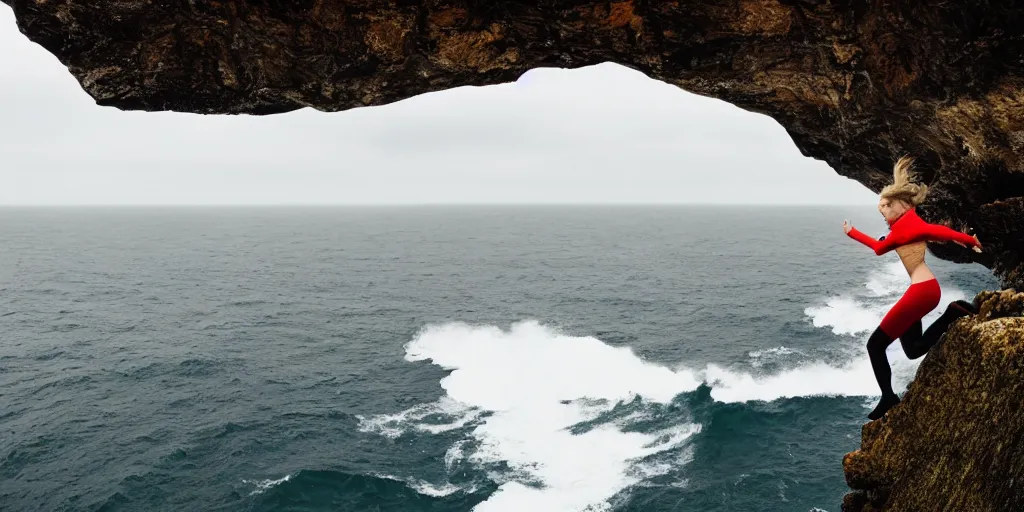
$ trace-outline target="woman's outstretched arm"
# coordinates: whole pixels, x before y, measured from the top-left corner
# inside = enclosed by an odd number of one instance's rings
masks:
[[[849,237],[854,239],[870,248],[878,255],[882,255],[892,249],[893,245],[892,241],[884,238],[880,240],[877,240],[849,225],[847,221],[844,221],[844,229]]]
[[[928,240],[935,241],[952,241],[962,245],[974,247],[980,249],[981,245],[977,238],[955,230],[945,226],[936,224],[925,224],[922,230],[928,238]]]

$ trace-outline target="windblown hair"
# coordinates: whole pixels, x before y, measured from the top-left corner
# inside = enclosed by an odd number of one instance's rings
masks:
[[[915,176],[912,170],[913,159],[908,156],[902,156],[895,164],[893,170],[894,182],[881,190],[880,197],[891,200],[900,200],[904,201],[913,207],[917,206],[924,202],[928,189],[927,185],[916,183],[914,181]]]

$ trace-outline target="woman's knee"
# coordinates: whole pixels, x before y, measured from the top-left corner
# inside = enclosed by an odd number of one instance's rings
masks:
[[[872,333],[867,342],[867,349],[869,352],[880,351],[884,352],[888,346],[894,340],[889,336],[879,327]]]

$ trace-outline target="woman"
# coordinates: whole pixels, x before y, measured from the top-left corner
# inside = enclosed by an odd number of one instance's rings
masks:
[[[922,334],[921,318],[938,306],[941,293],[940,287],[935,277],[924,262],[927,241],[952,241],[964,246],[971,245],[976,252],[981,252],[981,244],[976,238],[940,225],[926,223],[916,214],[915,207],[923,202],[927,193],[927,185],[914,183],[911,171],[912,158],[902,157],[894,165],[894,183],[881,190],[878,209],[890,227],[889,235],[876,240],[855,229],[845,220],[843,226],[847,235],[873,249],[877,256],[895,249],[911,279],[911,285],[900,299],[888,312],[868,340],[867,348],[872,367],[882,393],[878,406],[867,416],[872,420],[880,418],[901,399],[892,391],[891,372],[886,355],[886,348],[898,337],[908,358],[913,359],[923,356],[956,319],[976,312],[974,305],[963,300],[950,303],[943,315]]]

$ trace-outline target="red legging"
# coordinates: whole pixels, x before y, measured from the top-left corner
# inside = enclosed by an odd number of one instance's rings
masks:
[[[908,329],[939,305],[941,290],[937,280],[934,278],[929,280],[912,284],[894,306],[890,309],[881,322],[880,329],[892,339],[900,338]]]

